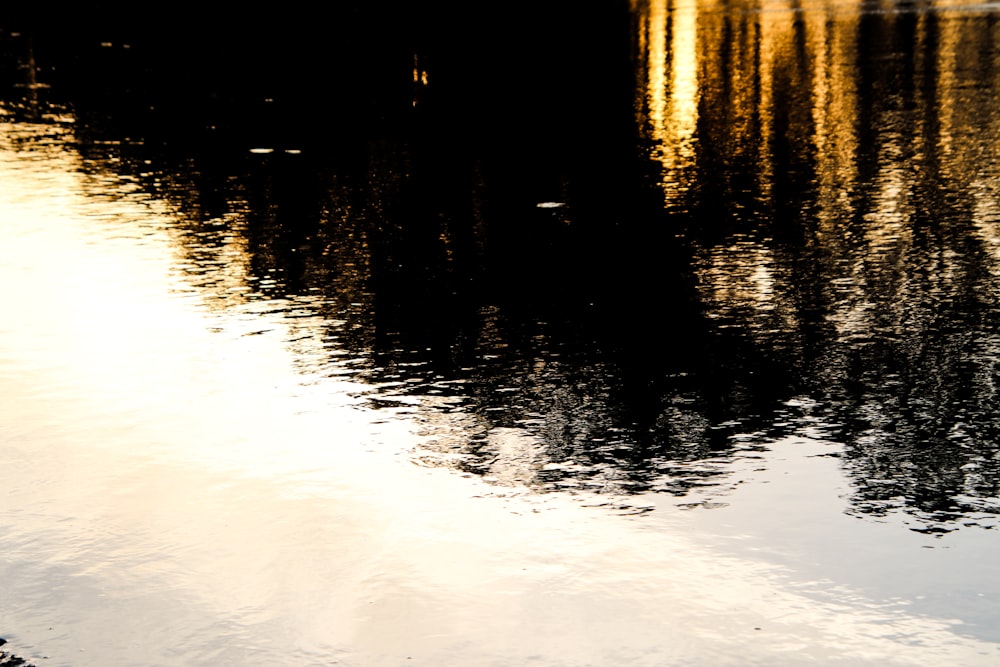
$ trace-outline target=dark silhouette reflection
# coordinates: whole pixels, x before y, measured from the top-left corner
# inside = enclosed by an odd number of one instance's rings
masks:
[[[653,159],[661,163],[666,204],[690,211],[685,228],[695,247],[694,267],[719,350],[733,351],[734,385],[766,372],[778,386],[772,397],[808,396],[822,437],[846,443],[845,466],[855,479],[854,509],[878,514],[901,506],[932,522],[980,521],[982,512],[995,513],[998,471],[992,384],[996,366],[990,350],[997,326],[995,307],[994,195],[997,114],[991,107],[997,79],[994,15],[900,7],[886,13],[833,4],[801,12],[792,7],[762,14],[752,2],[739,11],[701,11],[650,1],[639,14],[643,37],[640,59],[648,81],[658,80],[665,89],[640,88],[639,101]]]
[[[915,514],[928,532],[995,521],[1000,480],[997,397],[1000,184],[997,16],[987,8],[958,10],[928,5],[873,8],[853,3],[711,5],[647,0],[582,9],[556,3],[522,11],[463,8],[463,29],[450,30],[443,5],[387,15],[368,9],[340,9],[331,36],[313,25],[293,40],[290,28],[265,39],[257,29],[220,37],[205,26],[182,55],[115,22],[76,33],[77,45],[109,28],[132,48],[82,50],[66,75],[56,33],[36,38],[40,72],[53,75],[48,104],[73,105],[77,145],[90,171],[125,174],[175,210],[181,269],[213,308],[282,310],[326,352],[302,354],[309,377],[346,375],[367,380],[371,405],[419,417],[428,437],[417,459],[536,488],[689,494],[703,486],[725,487],[730,464],[792,434],[842,444],[844,469],[853,481],[852,512],[877,515],[900,509]],[[22,62],[23,43],[7,35],[4,62]]]

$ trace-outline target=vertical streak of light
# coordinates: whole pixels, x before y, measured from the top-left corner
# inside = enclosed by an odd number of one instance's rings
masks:
[[[864,263],[857,260],[850,229],[855,217],[859,182],[857,158],[858,144],[857,28],[861,10],[861,0],[853,6],[829,6],[806,14],[809,50],[813,58],[812,79],[813,99],[812,116],[815,134],[816,184],[816,225],[813,240],[821,256],[828,262],[827,270],[840,281],[834,291],[836,298],[830,316],[841,336],[847,337],[866,328],[870,312],[862,287],[865,278],[861,274]]]
[[[646,104],[653,138],[662,141],[666,134],[665,123],[667,99],[666,81],[667,57],[666,41],[667,37],[667,0],[651,0],[642,21],[643,39],[646,49],[647,62],[646,73]]]
[[[828,134],[831,129],[827,112],[833,102],[832,93],[833,83],[830,79],[832,71],[830,62],[833,55],[830,51],[829,33],[834,31],[826,26],[833,22],[827,12],[807,12],[804,18],[808,25],[807,36],[809,43],[809,51],[813,59],[812,97],[813,101],[812,118],[814,127],[817,160],[828,154],[832,137]],[[816,175],[822,180],[825,174],[821,168]]]
[[[693,158],[691,143],[695,133],[698,117],[697,42],[697,12],[694,6],[675,6],[673,10],[674,16],[674,30],[672,36],[672,55],[670,119],[672,123],[674,138],[678,146],[680,155],[685,159]]]
[[[685,173],[694,162],[699,100],[697,36],[698,10],[695,4],[681,4],[676,0],[650,0],[640,24],[646,59],[646,104],[650,134],[655,143],[652,155],[663,167],[662,185],[667,205],[676,204],[684,193],[690,189],[689,176]]]
[[[850,193],[857,184],[857,102],[856,65],[858,12],[847,7],[827,8],[823,11],[817,10],[806,15],[809,50],[814,60],[812,81],[813,97],[812,119],[814,123],[820,234],[826,236],[836,233],[835,226],[849,218],[852,208]],[[838,245],[832,236],[826,241]]]
[[[759,113],[759,140],[757,177],[756,181],[760,196],[765,201],[772,201],[775,176],[775,145],[782,137],[778,119],[790,113],[792,102],[783,96],[787,89],[799,76],[795,43],[796,31],[796,19],[800,14],[800,6],[796,0],[780,0],[773,3],[760,3],[758,66],[760,84]]]
[[[935,140],[942,177],[957,182],[954,189],[969,192],[972,229],[989,257],[988,269],[992,279],[992,294],[1000,296],[1000,157],[1000,121],[992,106],[1000,94],[1000,60],[983,58],[981,54],[990,52],[995,30],[987,21],[953,19],[940,21],[938,25],[938,52],[934,67],[936,74],[936,117],[938,128]],[[989,341],[991,354],[997,354],[1000,349],[1000,336],[993,335]],[[937,0],[936,5],[947,6],[943,0]]]
[[[774,138],[774,102],[775,71],[777,55],[781,42],[777,34],[781,25],[774,25],[781,20],[784,12],[774,11],[762,12],[759,18],[759,29],[757,63],[760,95],[758,103],[759,125],[759,153],[756,180],[760,196],[766,200],[770,200],[774,176],[772,147]]]
[[[997,139],[1000,135],[995,109],[1000,61],[983,56],[991,51],[996,31],[991,23],[942,13],[934,26],[937,45],[935,59],[931,66],[935,76],[934,84],[933,113],[937,126],[935,146],[942,175],[959,181],[962,187],[976,189],[972,182],[988,174],[995,178]],[[941,0],[937,0],[936,6],[948,6]]]
[[[954,139],[953,132],[959,104],[955,97],[955,92],[958,85],[955,74],[957,55],[963,50],[957,41],[960,37],[953,21],[944,21],[940,27],[939,46],[937,61],[934,65],[937,73],[936,88],[940,92],[937,98],[937,107],[936,111],[939,124],[939,130],[937,138],[937,149],[941,156],[942,168],[947,171],[951,168],[954,155]]]

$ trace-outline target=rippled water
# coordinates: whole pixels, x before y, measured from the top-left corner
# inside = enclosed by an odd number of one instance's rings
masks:
[[[985,665],[1000,662],[998,320],[1000,23],[994,6],[947,3],[714,3],[648,1],[573,17],[546,9],[528,29],[510,17],[485,17],[525,31],[523,51],[501,55],[487,35],[439,33],[431,17],[364,36],[399,40],[352,74],[352,95],[327,110],[304,82],[328,65],[318,47],[279,42],[303,67],[217,80],[220,52],[194,42],[184,58],[86,23],[80,45],[0,31],[0,63],[10,84],[0,110],[0,444],[6,476],[0,504],[0,630],[13,652],[46,665],[400,665]],[[357,84],[396,70],[403,84]],[[247,46],[229,34],[227,54]]]

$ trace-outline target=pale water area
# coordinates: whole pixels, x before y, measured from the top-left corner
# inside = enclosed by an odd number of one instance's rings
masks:
[[[644,205],[621,201],[636,227],[609,233],[587,213],[605,201],[552,155],[516,162],[518,176],[540,182],[506,189],[500,148],[484,149],[472,189],[469,242],[443,177],[456,175],[420,152],[420,141],[373,143],[364,179],[349,167],[328,167],[314,191],[299,182],[310,146],[248,143],[233,157],[164,157],[139,134],[34,98],[0,107],[0,535],[0,633],[7,649],[41,667],[192,665],[503,666],[916,666],[1000,664],[1000,542],[997,531],[996,300],[1000,287],[996,97],[1000,52],[992,6],[827,4],[736,8],[650,1],[633,3],[636,124],[645,195],[670,216],[668,232],[649,233]],[[419,94],[434,90],[434,59],[413,58]],[[448,200],[402,194],[407,178]],[[510,241],[506,217],[526,221]],[[526,199],[526,213],[496,192]]]

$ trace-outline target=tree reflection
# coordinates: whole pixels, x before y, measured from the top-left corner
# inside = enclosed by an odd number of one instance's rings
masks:
[[[827,405],[827,436],[847,443],[845,466],[856,480],[855,509],[878,513],[902,506],[934,522],[996,511],[997,445],[994,433],[991,345],[997,323],[993,306],[995,263],[976,217],[995,218],[994,203],[969,176],[996,172],[996,161],[969,161],[995,145],[997,116],[990,108],[997,72],[970,65],[959,45],[964,40],[990,51],[992,17],[942,12],[863,13],[860,8],[821,4],[805,12],[770,4],[768,13],[704,11],[699,18],[701,91],[699,154],[706,156],[691,188],[702,188],[688,226],[696,239],[694,265],[707,315],[715,324],[713,335],[742,351],[734,366],[753,358],[773,364],[788,397],[799,391]],[[721,197],[706,196],[708,189],[726,193]],[[961,113],[954,103],[962,95]]]
[[[418,27],[369,60],[361,61],[351,80],[361,106],[332,112],[331,122],[282,135],[281,124],[328,111],[312,97],[288,93],[280,102],[293,112],[262,138],[212,105],[201,110],[230,130],[207,143],[185,123],[135,110],[134,97],[76,98],[78,148],[91,171],[125,173],[176,211],[180,267],[213,308],[263,303],[303,318],[302,332],[323,344],[302,364],[309,375],[356,374],[373,386],[365,400],[420,416],[429,439],[416,459],[535,488],[688,494],[702,485],[727,485],[728,464],[790,434],[844,443],[843,466],[855,485],[850,511],[877,515],[900,509],[917,514],[929,531],[978,522],[997,512],[1000,472],[996,383],[1000,344],[1000,202],[998,50],[993,12],[933,7],[873,12],[860,3],[702,3],[647,0],[573,16],[575,31],[564,30],[565,7],[540,11],[516,54],[475,30],[451,35],[429,15],[406,15]],[[312,44],[295,56],[318,72],[329,59]],[[174,104],[203,99],[200,85],[187,98],[171,87]],[[627,86],[629,44],[635,85]],[[241,78],[243,93],[261,92]]]

